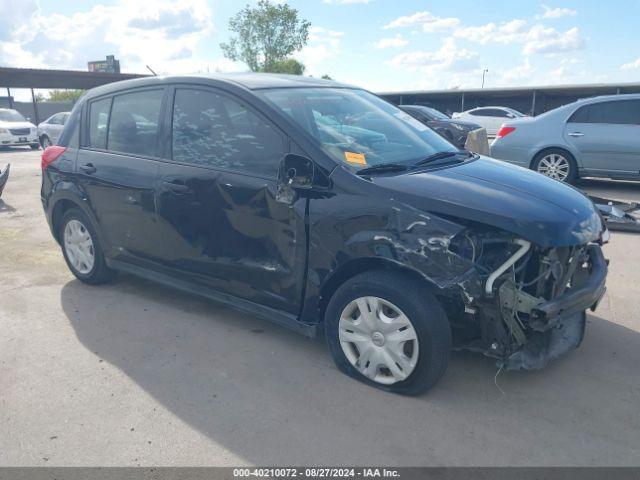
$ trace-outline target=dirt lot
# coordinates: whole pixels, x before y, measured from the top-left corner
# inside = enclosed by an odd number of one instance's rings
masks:
[[[414,399],[383,393],[347,378],[335,369],[321,340],[310,340],[241,313],[122,274],[113,284],[100,287],[83,286],[70,274],[47,227],[39,199],[40,178],[39,153],[16,149],[0,153],[0,167],[11,161],[12,174],[0,204],[0,465],[236,465],[240,464],[461,465],[640,465],[640,235],[614,233],[605,253],[611,261],[607,295],[597,313],[589,316],[587,334],[582,347],[541,372],[501,373],[494,384],[496,369],[491,360],[475,354],[453,354],[448,372],[432,392]],[[588,191],[629,199],[640,199],[640,185],[591,181],[582,184]]]

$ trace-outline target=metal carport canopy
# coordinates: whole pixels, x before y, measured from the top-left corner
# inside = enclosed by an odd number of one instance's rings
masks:
[[[13,88],[26,88],[35,89],[40,88],[51,89],[55,88],[62,89],[81,89],[83,90],[118,81],[148,76],[137,74],[122,74],[65,70],[33,69],[14,68],[0,67],[0,87]]]

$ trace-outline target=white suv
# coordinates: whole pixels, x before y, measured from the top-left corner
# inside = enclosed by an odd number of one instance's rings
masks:
[[[36,126],[32,123],[26,120],[18,111],[11,109],[0,109],[0,147],[7,146],[29,145],[34,150],[39,149],[39,143],[36,130]]]

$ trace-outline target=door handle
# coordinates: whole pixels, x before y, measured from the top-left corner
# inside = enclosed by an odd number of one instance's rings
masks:
[[[572,137],[582,137],[586,134],[579,132],[572,132],[568,134],[568,135]]]
[[[96,168],[93,164],[89,163],[86,164],[79,167],[83,171],[88,174],[92,174],[96,172],[97,169]]]
[[[162,181],[163,185],[167,188],[177,193],[186,193],[190,191],[191,189],[187,185],[168,181]]]

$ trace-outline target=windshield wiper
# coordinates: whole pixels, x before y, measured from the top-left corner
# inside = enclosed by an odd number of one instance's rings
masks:
[[[459,155],[465,153],[467,153],[463,151],[441,151],[428,156],[412,165],[414,167],[424,165],[438,160],[447,158]]]
[[[358,170],[356,173],[359,175],[364,175],[372,173],[397,172],[407,170],[409,166],[395,163],[387,163],[373,166]]]

